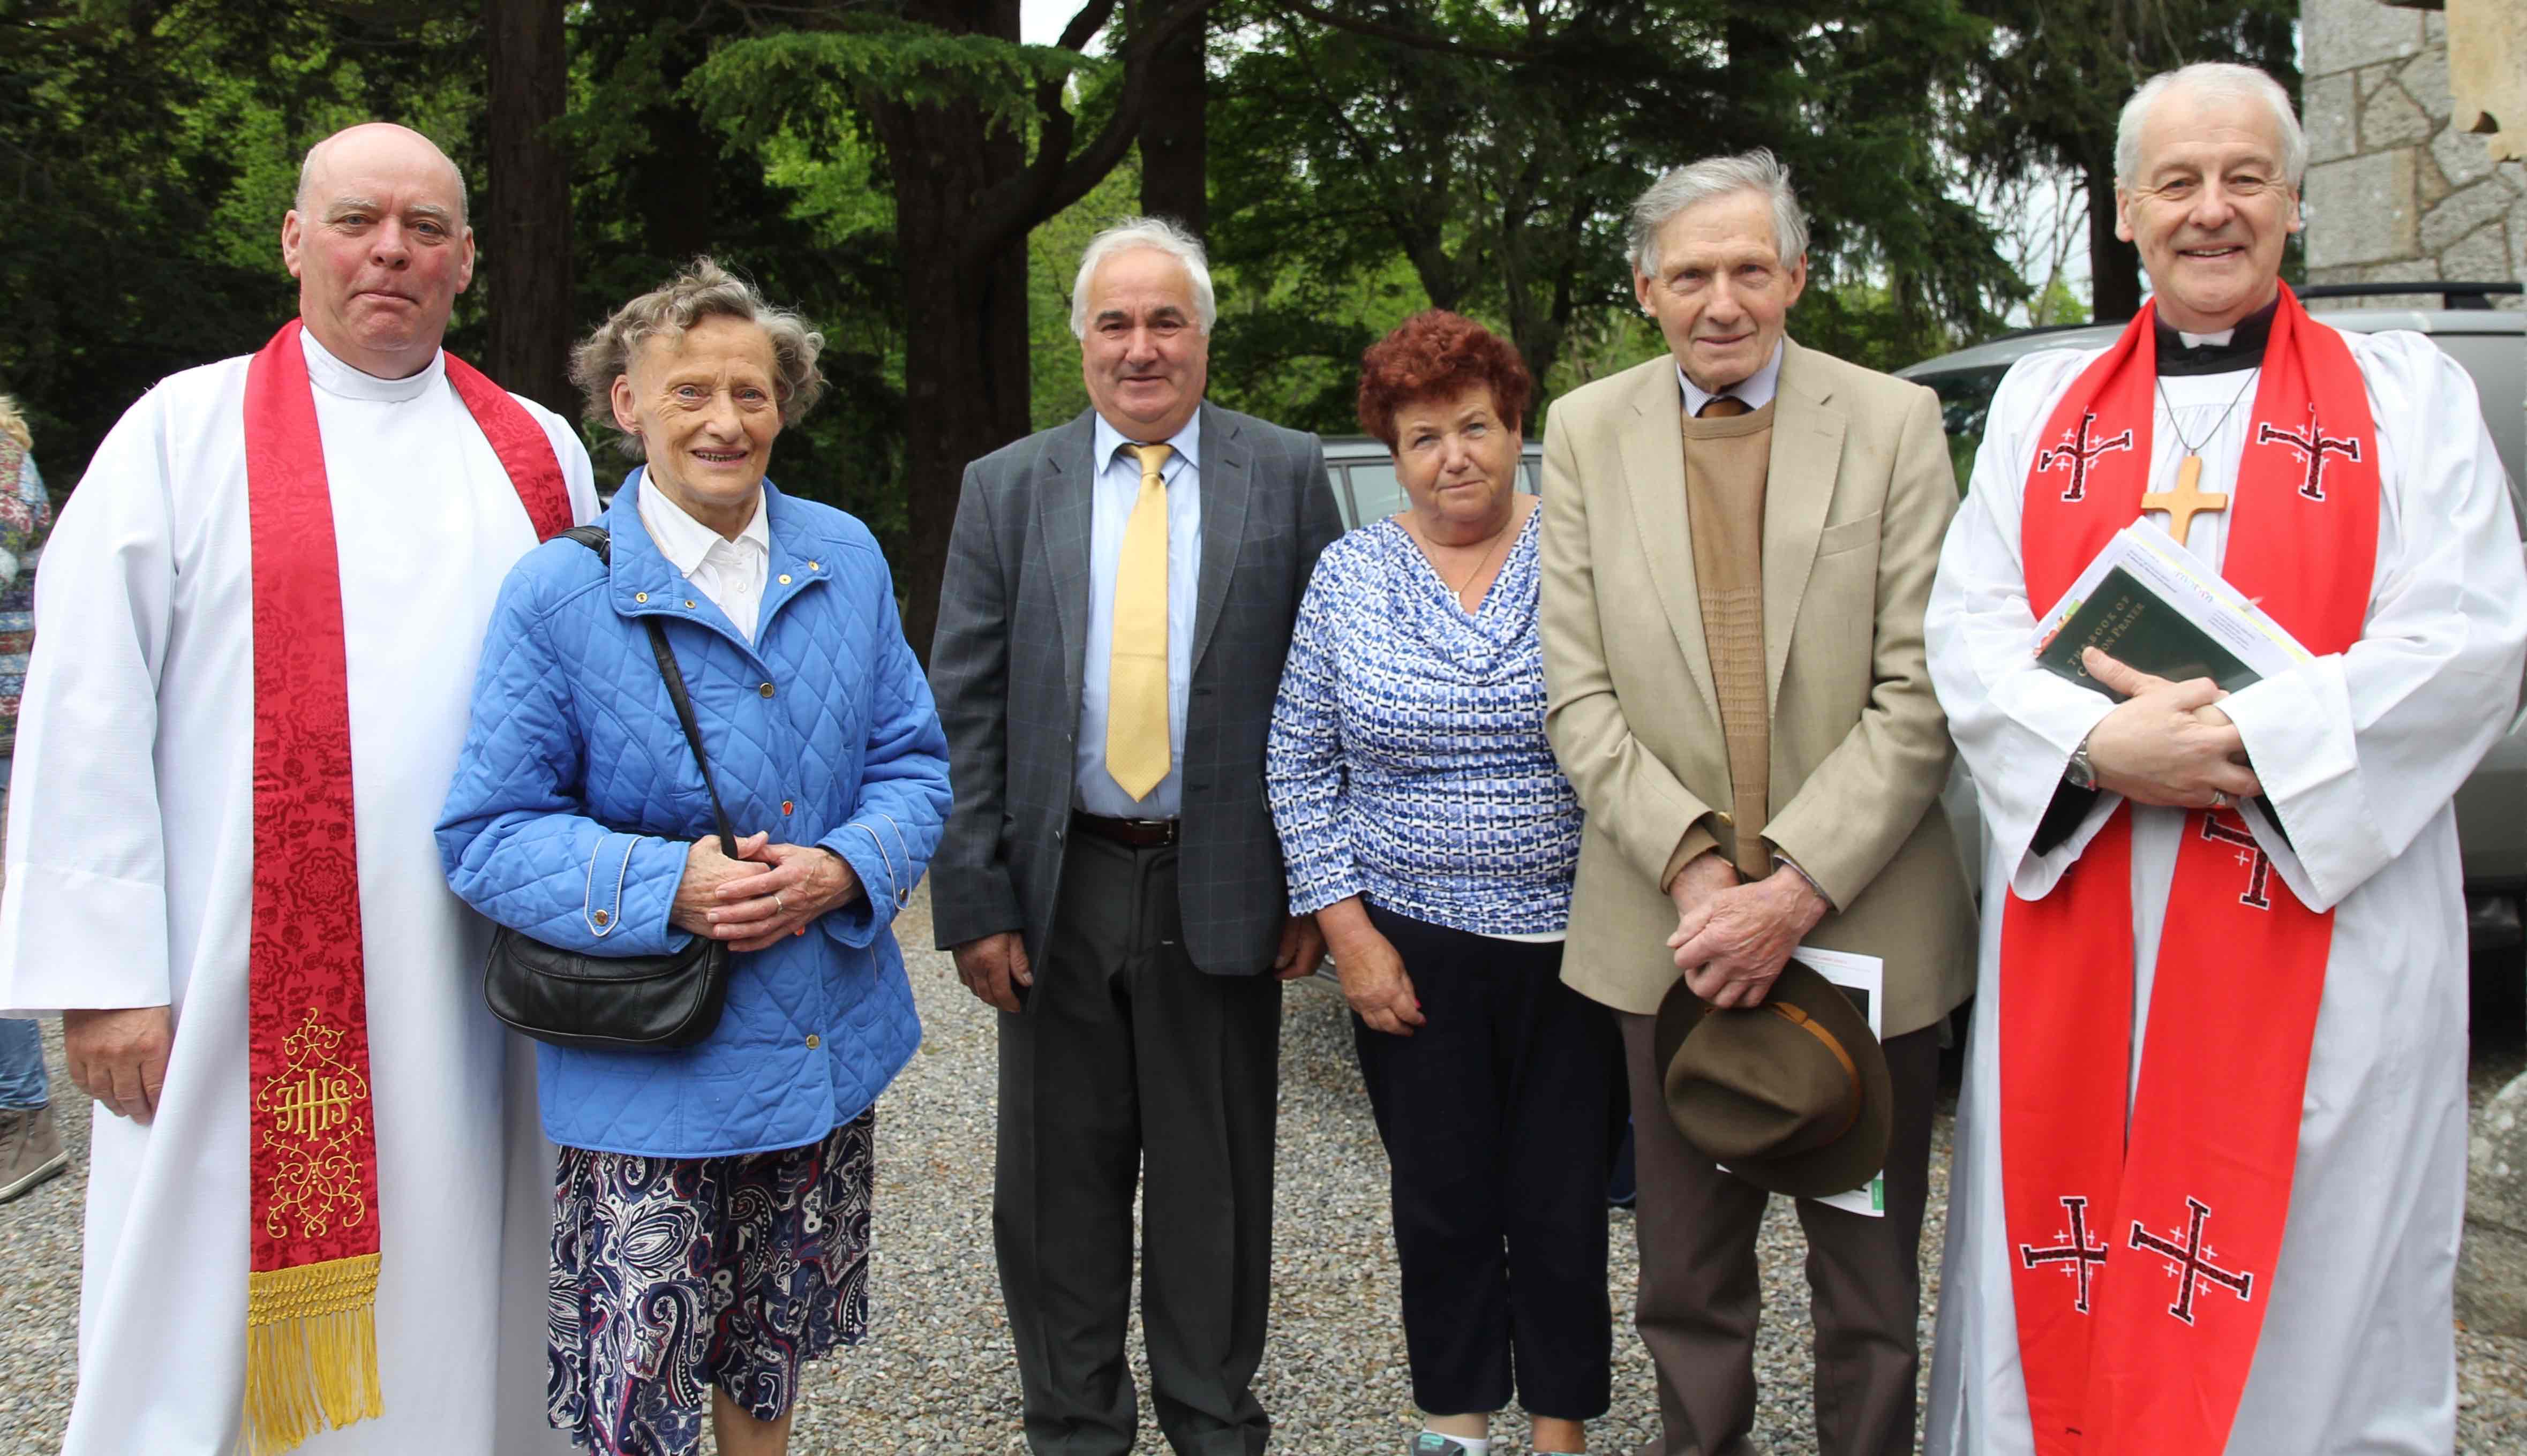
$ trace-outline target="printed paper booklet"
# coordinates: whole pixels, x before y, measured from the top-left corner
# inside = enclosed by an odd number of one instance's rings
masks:
[[[2270,615],[2154,526],[2135,522],[2110,540],[2038,626],[2035,649],[2039,664],[2060,677],[2121,702],[2125,696],[2090,678],[2081,662],[2082,649],[2092,645],[2139,671],[2174,681],[2207,677],[2231,693],[2312,660],[2314,656]],[[2250,804],[2259,820],[2286,845],[2289,839],[2269,802],[2259,797]]]
[[[2070,680],[2122,699],[2088,676],[2080,661],[2081,649],[2092,645],[2141,672],[2173,680],[2208,677],[2230,692],[2313,660],[2313,655],[2253,602],[2153,526],[2136,523],[2114,536],[2038,625],[2036,651],[2041,665]]]

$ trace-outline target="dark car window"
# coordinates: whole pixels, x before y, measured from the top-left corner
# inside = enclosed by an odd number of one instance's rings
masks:
[[[1963,494],[1970,480],[1975,458],[1985,432],[1993,396],[2006,371],[2006,365],[1983,369],[1919,376],[1915,380],[1932,388],[1938,395],[1958,488]]]

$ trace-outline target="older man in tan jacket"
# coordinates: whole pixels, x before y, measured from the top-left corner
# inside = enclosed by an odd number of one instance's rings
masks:
[[[1745,1450],[1755,1405],[1752,1354],[1760,1301],[1754,1238],[1769,1195],[1697,1155],[1670,1119],[1652,1053],[1654,1013],[1677,977],[1714,1007],[1759,1004],[1798,943],[1882,957],[1893,1119],[1881,1218],[1801,1200],[1815,1324],[1817,1438],[1828,1456],[1909,1452],[1914,1425],[1920,1234],[1942,1019],[1972,984],[1972,910],[1951,829],[1935,803],[1952,752],[1926,669],[1922,617],[1957,490],[1934,394],[1802,347],[1784,337],[1784,318],[1806,283],[1805,222],[1780,164],[1763,152],[1705,160],[1665,175],[1635,204],[1629,231],[1637,296],[1673,352],[1570,394],[1553,409],[1546,435],[1543,626],[1551,741],[1588,815],[1564,963],[1566,980],[1618,1012],[1626,1046],[1639,1172],[1637,1326],[1656,1365],[1667,1456],[1726,1456]]]

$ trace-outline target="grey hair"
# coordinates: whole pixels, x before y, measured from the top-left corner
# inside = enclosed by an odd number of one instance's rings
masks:
[[[2307,144],[2287,90],[2260,69],[2233,63],[2199,62],[2151,76],[2136,90],[2119,115],[2115,154],[2116,181],[2127,188],[2136,182],[2140,162],[2140,130],[2149,109],[2168,92],[2178,88],[2222,99],[2263,101],[2273,113],[2281,143],[2281,165],[2294,191],[2302,184],[2307,161]]]
[[[1214,289],[1203,243],[1181,226],[1164,218],[1130,216],[1099,231],[1084,249],[1071,295],[1070,328],[1075,338],[1084,338],[1087,326],[1089,287],[1098,267],[1113,255],[1135,248],[1150,248],[1171,255],[1185,267],[1193,286],[1196,320],[1199,329],[1206,337],[1212,331],[1217,313]]]
[[[31,433],[17,402],[12,396],[0,394],[0,435],[5,435],[16,442],[24,451],[32,449]]]
[[[721,316],[754,324],[769,335],[775,359],[775,391],[784,425],[796,425],[822,395],[826,380],[815,363],[825,340],[799,313],[770,305],[749,282],[727,272],[710,256],[698,256],[661,286],[625,304],[573,350],[571,377],[583,393],[588,421],[614,427],[611,399],[613,380],[628,374],[635,354],[645,341],[660,334],[681,334],[706,319]],[[637,435],[626,434],[615,443],[628,458],[641,459],[645,449]]]
[[[319,154],[334,137],[330,135],[310,146],[303,156],[292,203],[293,209],[304,215],[312,212],[310,197],[314,187],[315,170]],[[470,226],[470,207],[468,199],[468,186],[461,167],[439,147],[441,157],[456,180],[457,212],[456,224],[461,227]]]
[[[1758,148],[1745,153],[1705,158],[1668,171],[1639,195],[1630,209],[1624,233],[1632,267],[1645,276],[1657,273],[1659,234],[1676,216],[1698,204],[1739,191],[1755,191],[1768,199],[1773,216],[1776,252],[1785,266],[1805,256],[1809,239],[1808,221],[1791,185],[1789,170],[1768,149]]]

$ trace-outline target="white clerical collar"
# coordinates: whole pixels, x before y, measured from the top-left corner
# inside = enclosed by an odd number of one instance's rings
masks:
[[[1779,340],[1765,365],[1749,377],[1717,393],[1700,389],[1677,365],[1676,374],[1683,396],[1686,415],[1697,415],[1709,401],[1723,394],[1742,401],[1750,411],[1761,409],[1773,401],[1778,391],[1778,379],[1785,350],[1785,340]]]
[[[1116,453],[1126,445],[1136,443],[1149,443],[1123,433],[1110,424],[1101,412],[1095,415],[1095,459],[1100,473],[1110,465]],[[1201,413],[1199,407],[1183,427],[1164,443],[1170,445],[1175,457],[1198,470],[1200,466],[1200,427]]]
[[[330,394],[348,399],[394,403],[415,400],[444,380],[443,353],[435,350],[427,368],[398,380],[377,377],[346,364],[322,347],[311,330],[301,329],[300,339],[312,385]]]
[[[2206,345],[2225,346],[2231,343],[2237,330],[2235,325],[2229,328],[2207,333],[2196,333],[2178,330],[2179,337],[2188,349],[2199,348]]]
[[[649,477],[644,466],[638,499],[641,518],[654,544],[680,574],[689,577],[701,566],[713,547],[725,544],[740,547],[750,545],[769,555],[768,503],[758,482],[754,510],[745,529],[732,541],[692,516]]]

